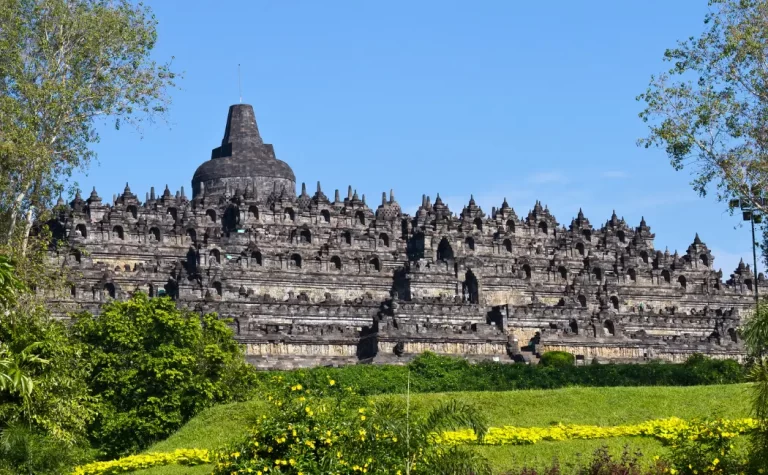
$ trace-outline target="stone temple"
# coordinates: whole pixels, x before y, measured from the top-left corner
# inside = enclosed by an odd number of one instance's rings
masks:
[[[424,197],[414,217],[403,213],[392,192],[369,204],[352,189],[328,197],[318,184],[311,194],[303,184],[297,196],[294,172],[260,136],[251,105],[233,105],[229,110],[223,140],[192,177],[192,194],[150,191],[142,202],[128,187],[106,204],[94,189],[86,200],[78,193],[69,205],[60,200],[50,229],[69,244],[51,251],[53,263],[71,269],[73,284],[68,295],[48,297],[61,314],[81,308],[96,312],[106,300],[126,298],[139,289],[153,296],[168,295],[185,308],[232,318],[234,331],[254,366],[268,368],[405,361],[422,351],[497,361],[534,361],[546,350],[564,350],[577,355],[577,361],[680,361],[696,352],[714,357],[743,359],[743,349],[736,330],[754,304],[754,290],[765,282],[742,263],[724,282],[722,272],[713,269],[713,256],[703,241],[691,230],[692,243],[683,254],[655,250],[653,233],[644,220],[632,227],[615,214],[595,227],[581,212],[565,227],[538,201],[528,213],[519,215],[506,202],[486,213],[471,199],[457,215],[439,198]]]

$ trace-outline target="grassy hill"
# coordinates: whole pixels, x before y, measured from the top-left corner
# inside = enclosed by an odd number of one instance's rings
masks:
[[[749,416],[749,398],[745,384],[681,387],[647,387],[575,388],[497,392],[475,392],[416,394],[411,396],[411,402],[415,410],[452,398],[475,404],[485,412],[492,426],[546,426],[558,423],[570,423],[604,425],[616,425],[674,416],[687,419],[719,416],[733,418]],[[526,465],[541,466],[550,463],[555,456],[565,465],[577,463],[580,458],[589,458],[596,448],[607,445],[618,455],[627,443],[647,456],[663,454],[665,448],[654,439],[626,437],[601,440],[580,440],[561,442],[545,442],[526,446],[479,447],[478,450],[491,460],[498,471]],[[203,412],[169,438],[152,446],[148,451],[169,451],[179,448],[199,448],[214,449],[241,436],[247,431],[251,419],[267,408],[260,400],[218,406]],[[210,466],[190,467],[171,466],[136,472],[145,475],[200,475],[210,473]]]

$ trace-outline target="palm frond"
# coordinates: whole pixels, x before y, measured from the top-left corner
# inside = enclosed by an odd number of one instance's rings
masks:
[[[432,409],[427,416],[421,429],[427,433],[431,433],[464,428],[471,428],[478,437],[478,440],[482,441],[488,430],[488,424],[487,420],[484,416],[475,406],[455,400],[450,400]]]

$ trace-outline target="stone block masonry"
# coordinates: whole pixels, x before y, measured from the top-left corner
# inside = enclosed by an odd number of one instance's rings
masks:
[[[684,254],[656,251],[653,234],[644,219],[633,227],[615,214],[595,228],[580,210],[566,228],[539,201],[522,217],[505,202],[487,214],[472,200],[456,215],[439,198],[424,197],[415,216],[404,214],[391,191],[374,209],[350,187],[343,199],[338,189],[331,200],[319,185],[311,196],[303,184],[297,197],[294,173],[261,138],[251,105],[231,106],[223,140],[193,176],[191,199],[183,190],[156,195],[154,189],[142,201],[127,187],[105,204],[95,189],[86,200],[78,193],[71,203],[58,202],[49,229],[68,246],[50,249],[51,264],[71,270],[72,284],[69,294],[47,297],[60,315],[82,308],[95,312],[109,299],[122,299],[141,289],[151,296],[168,295],[182,307],[233,319],[233,329],[253,364],[261,368],[287,368],[367,362],[403,362],[422,351],[507,362],[530,360],[545,350],[566,350],[585,362],[595,358],[614,361],[681,360],[696,352],[716,357],[743,359],[743,348],[736,329],[754,305],[754,289],[767,290],[762,274],[757,277],[743,261],[727,279],[713,267],[714,257],[697,234]]]

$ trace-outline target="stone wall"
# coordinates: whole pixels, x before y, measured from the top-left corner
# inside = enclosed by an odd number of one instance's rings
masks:
[[[137,291],[169,296],[185,308],[232,318],[237,337],[247,345],[250,360],[261,367],[348,363],[352,361],[395,361],[425,350],[474,358],[512,359],[558,347],[583,356],[618,360],[659,358],[676,361],[695,351],[719,357],[743,357],[736,330],[753,305],[755,287],[766,283],[742,262],[728,277],[714,267],[714,256],[697,234],[685,252],[661,252],[654,249],[654,235],[644,219],[634,227],[615,214],[596,227],[580,212],[565,227],[538,201],[526,215],[518,216],[506,201],[487,214],[472,200],[457,214],[440,200],[424,196],[415,216],[403,213],[392,192],[373,207],[350,186],[344,198],[338,189],[330,199],[318,184],[312,195],[303,184],[298,197],[293,190],[293,172],[260,137],[251,110],[231,109],[224,139],[194,176],[194,197],[166,189],[158,197],[153,188],[142,201],[128,187],[106,204],[95,190],[85,200],[79,193],[71,203],[58,202],[48,226],[67,245],[50,248],[51,264],[69,270],[72,286],[68,295],[46,296],[61,315],[80,308],[95,312],[107,300],[126,298]]]

